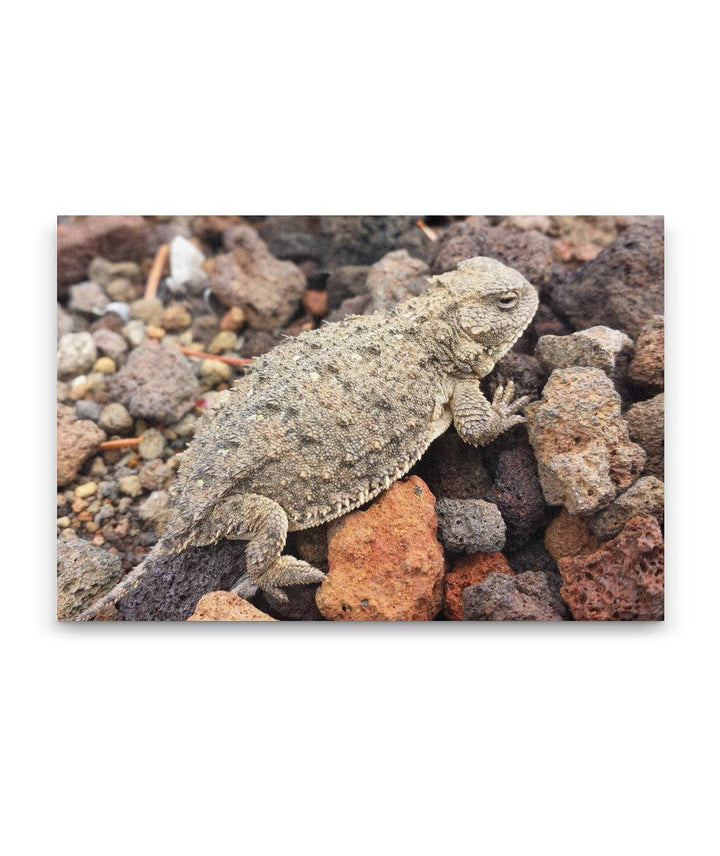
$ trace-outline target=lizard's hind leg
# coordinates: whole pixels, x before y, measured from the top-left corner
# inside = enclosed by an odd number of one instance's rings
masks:
[[[259,587],[280,601],[287,601],[287,597],[281,588],[289,585],[321,582],[325,576],[322,571],[299,559],[281,554],[285,544],[288,528],[287,515],[280,505],[272,499],[256,494],[247,494],[228,498],[216,505],[198,528],[198,535],[189,539],[196,544],[208,543],[208,536],[211,532],[213,542],[223,538],[248,541],[245,555],[247,572],[247,579],[240,580],[233,590],[240,594],[247,594],[247,583]]]

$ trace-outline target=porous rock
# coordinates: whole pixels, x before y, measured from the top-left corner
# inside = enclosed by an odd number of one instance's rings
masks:
[[[317,592],[316,601],[322,614],[330,620],[431,620],[437,615],[442,605],[444,560],[442,548],[436,537],[437,523],[434,498],[425,483],[415,475],[405,480],[397,482],[365,511],[351,513],[329,528],[329,573]]]
[[[463,593],[463,611],[465,620],[506,621],[554,621],[563,620],[563,606],[545,574],[539,571],[531,571],[513,576],[495,573],[490,574],[479,584],[467,587]]]
[[[70,483],[76,476],[83,463],[93,454],[97,451],[99,444],[106,439],[106,434],[93,422],[89,420],[77,420],[72,409],[64,405],[58,405],[57,412],[57,486],[64,486]]]
[[[535,354],[548,370],[578,366],[594,367],[602,370],[609,376],[624,375],[632,352],[632,340],[623,332],[602,326],[597,326],[565,336],[542,336],[537,343]]]
[[[57,357],[57,376],[61,379],[67,379],[81,375],[91,370],[97,358],[97,350],[92,335],[88,332],[81,332],[77,333],[69,333],[62,336],[58,344]]]
[[[108,380],[110,395],[125,404],[132,416],[166,424],[177,422],[193,407],[199,393],[199,386],[191,364],[179,350],[153,343],[146,343],[133,350],[123,368]]]
[[[70,311],[93,316],[102,314],[102,313],[109,303],[109,299],[100,286],[92,281],[87,281],[70,286],[70,298],[69,307]]]
[[[647,455],[644,474],[657,476],[660,480],[664,478],[664,393],[660,393],[653,398],[635,403],[626,411],[625,418],[628,424],[630,437],[644,449]]]
[[[128,621],[184,621],[192,615],[198,602],[203,595],[210,592],[230,589],[245,571],[244,553],[245,542],[224,540],[208,547],[189,547],[181,553],[164,555],[147,561],[147,568],[136,587],[118,602],[117,609],[122,619]]]
[[[367,279],[369,266],[345,265],[336,268],[331,271],[327,279],[326,288],[328,300],[328,306],[330,310],[338,309],[346,299],[368,294]]]
[[[126,260],[140,262],[147,253],[148,245],[149,226],[141,216],[90,216],[76,222],[57,225],[57,271],[59,294],[63,293],[68,285],[82,281],[87,277],[89,264],[94,257],[99,256],[114,262]]]
[[[113,587],[123,575],[120,556],[97,547],[80,538],[63,538],[57,541],[57,620],[70,620]]]
[[[538,463],[538,471],[546,501],[550,505],[564,505],[570,513],[590,514],[609,504],[619,492],[627,489],[640,475],[646,457],[644,451],[630,440],[626,423],[621,417],[619,396],[606,374],[597,368],[576,367],[554,370],[543,391],[542,399],[526,407],[528,435]]]
[[[664,317],[657,315],[648,320],[639,333],[634,356],[629,366],[629,378],[639,385],[655,388],[662,388],[664,384]]]
[[[662,535],[657,521],[650,517],[636,517],[627,522],[621,533],[598,550],[588,555],[561,558],[557,564],[563,580],[561,594],[576,620],[662,620],[664,612],[664,559]]]
[[[497,506],[480,499],[442,499],[437,502],[438,536],[443,545],[451,552],[477,553],[482,552],[495,553],[505,546],[506,525]]]
[[[321,234],[326,242],[325,263],[331,266],[358,265],[371,265],[392,250],[398,249],[401,236],[410,229],[415,228],[417,217],[409,216],[371,216],[332,215],[320,217],[320,228]]]
[[[605,541],[618,535],[627,521],[637,516],[652,516],[662,525],[664,518],[664,483],[654,476],[643,476],[626,491],[618,496],[612,504],[591,519],[590,524],[591,530],[600,540]]]
[[[444,499],[482,499],[492,483],[492,478],[484,467],[480,450],[462,441],[454,430],[449,430],[434,441],[424,455],[418,468],[419,475],[424,479],[435,496]]]
[[[421,294],[428,289],[428,280],[425,275],[430,271],[426,262],[411,257],[406,250],[394,250],[370,267],[367,277],[367,287],[372,296],[372,311],[392,308],[405,299]]]
[[[531,449],[527,446],[521,445],[499,452],[495,481],[485,497],[487,501],[497,506],[507,527],[507,539],[514,547],[518,547],[527,541],[531,535],[547,523],[549,514],[538,475],[536,462]]]
[[[271,255],[266,245],[251,227],[239,226],[232,230],[233,251],[216,257],[214,271],[210,279],[210,286],[217,297],[226,306],[239,306],[244,310],[249,326],[263,330],[272,330],[287,323],[296,312],[306,285],[306,277],[293,262],[278,260]]]
[[[482,553],[461,556],[456,560],[452,569],[445,577],[445,595],[443,613],[449,620],[464,620],[462,595],[465,588],[481,583],[491,573],[514,575],[503,553],[496,553]]]
[[[662,227],[655,224],[638,224],[626,229],[594,259],[577,270],[566,281],[554,286],[552,297],[552,308],[571,322],[576,330],[602,325],[621,330],[636,338],[645,322],[654,315],[662,314],[664,287],[664,237]]]
[[[118,366],[122,363],[128,351],[128,344],[124,337],[117,332],[103,327],[101,327],[92,333],[93,340],[99,353],[109,356]]]
[[[585,555],[596,551],[600,545],[600,541],[591,531],[588,519],[577,515],[571,514],[563,507],[546,529],[544,535],[545,548],[556,562],[561,558],[568,556]]]
[[[262,612],[247,601],[241,598],[236,594],[226,591],[214,591],[206,594],[199,600],[192,615],[186,621],[210,621],[217,622],[240,621],[276,621],[272,617]]]

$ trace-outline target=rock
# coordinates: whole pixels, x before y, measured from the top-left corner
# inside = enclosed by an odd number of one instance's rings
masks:
[[[260,611],[247,601],[228,591],[214,591],[204,595],[198,602],[194,612],[186,621],[276,621],[272,617]]]
[[[138,447],[138,451],[141,457],[146,460],[151,460],[160,458],[166,447],[166,440],[162,433],[156,429],[149,428],[144,432],[140,443]]]
[[[405,299],[424,293],[430,284],[426,274],[429,274],[429,267],[425,262],[411,257],[406,250],[397,250],[387,254],[380,260],[370,267],[367,277],[367,288],[371,294],[373,311],[392,308]]]
[[[268,240],[268,246],[273,255],[280,259],[286,259],[296,262],[310,261],[321,262],[327,249],[327,240],[317,235],[302,231],[274,233]]]
[[[590,527],[593,533],[602,541],[612,538],[619,534],[629,519],[640,516],[646,517],[653,516],[661,525],[664,520],[664,483],[654,476],[643,476],[626,491],[617,497],[612,504],[590,520]]]
[[[399,248],[399,241],[405,232],[416,227],[417,216],[362,216],[335,215],[320,217],[320,233],[327,242],[327,250],[325,254],[325,262],[331,267],[351,265],[371,265],[392,250]]]
[[[241,307],[230,307],[220,320],[220,331],[224,330],[236,332],[242,328],[245,322],[245,314]]]
[[[240,306],[244,311],[249,325],[255,329],[272,330],[288,323],[297,310],[307,282],[302,271],[291,262],[278,260],[270,254],[265,244],[252,228],[241,226],[232,230],[234,248],[230,253],[218,255],[215,259],[215,268],[210,280],[210,286],[218,299],[226,306]]]
[[[98,486],[96,482],[90,481],[76,487],[74,492],[77,497],[84,499],[96,493]]]
[[[146,338],[146,326],[143,321],[135,319],[131,321],[122,328],[122,333],[127,340],[131,347],[136,348],[143,344]]]
[[[127,475],[119,478],[118,483],[121,493],[134,498],[141,495],[143,490],[141,482],[137,475]]]
[[[368,266],[344,265],[331,271],[326,284],[326,290],[329,310],[338,309],[345,299],[369,295],[367,283]]]
[[[566,281],[555,286],[552,296],[552,308],[570,321],[576,330],[602,325],[623,331],[636,339],[644,323],[655,314],[662,314],[664,285],[664,237],[662,228],[654,225],[635,225],[625,230],[594,259],[575,271]]]
[[[165,489],[156,489],[138,506],[138,514],[141,520],[154,523],[160,531],[167,523],[172,512],[172,505],[170,495]],[[139,477],[141,486],[143,486],[142,470]]]
[[[549,553],[556,562],[567,556],[585,555],[596,551],[601,543],[591,531],[588,520],[578,515],[572,515],[563,507],[559,513],[545,530],[544,539],[545,546]]]
[[[110,305],[115,305],[119,303],[126,305],[142,296],[143,290],[141,286],[134,284],[132,280],[124,277],[117,277],[109,282],[106,288],[107,293],[112,302]]]
[[[69,287],[70,297],[69,308],[71,312],[78,312],[84,314],[93,316],[102,315],[109,302],[109,299],[100,286],[91,281],[87,281]]]
[[[191,547],[178,554],[170,554],[147,560],[147,568],[137,587],[130,592],[118,603],[118,613],[123,621],[184,621],[192,615],[201,597],[207,593],[231,588],[245,572],[244,555],[246,543],[238,541],[222,541],[212,546],[203,548]]]
[[[207,314],[199,316],[193,320],[191,330],[193,340],[202,343],[205,348],[213,339],[219,331],[219,324],[218,319],[213,315]]]
[[[109,356],[103,356],[97,359],[93,368],[93,372],[98,372],[102,374],[114,374],[117,369],[115,362]]]
[[[107,405],[102,411],[99,421],[100,427],[110,435],[115,435],[124,436],[128,435],[133,431],[134,423],[130,414],[126,408],[120,403],[114,402]]]
[[[421,460],[419,467],[419,475],[424,479],[435,496],[444,499],[482,499],[492,484],[492,478],[484,467],[480,450],[462,441],[455,431],[451,430],[443,434],[433,442]]]
[[[93,422],[97,423],[100,418],[102,411],[101,405],[92,400],[86,400],[84,399],[77,402],[74,413],[77,420],[83,420],[88,419]]]
[[[459,261],[476,256],[490,256],[517,270],[533,284],[540,285],[548,278],[553,261],[550,241],[546,236],[534,231],[518,231],[500,226],[492,228],[484,217],[471,217],[451,225],[436,244],[432,268],[433,273],[442,273],[455,269]]]
[[[125,280],[134,288],[140,289],[142,285],[142,271],[140,265],[135,262],[129,261],[112,262],[102,257],[96,257],[91,262],[88,269],[88,277],[106,291],[114,280]]]
[[[190,285],[196,291],[207,283],[208,277],[202,266],[205,261],[205,256],[192,242],[180,235],[176,235],[170,242],[169,254],[170,264],[170,276],[166,279],[165,283],[172,292],[181,293]]]
[[[221,330],[213,339],[208,347],[208,353],[218,355],[223,354],[229,351],[236,351],[238,343],[237,336],[234,332]]]
[[[307,313],[317,318],[321,318],[328,314],[328,300],[326,291],[315,289],[307,289],[303,295],[302,301],[303,307]]]
[[[636,345],[635,354],[629,367],[629,376],[632,381],[643,386],[661,389],[664,385],[664,317],[656,314],[646,322],[639,333]]]
[[[94,331],[92,335],[97,351],[107,356],[114,361],[116,365],[121,364],[124,360],[128,350],[128,345],[126,340],[118,333],[105,328],[101,328]]]
[[[199,386],[191,364],[180,351],[153,343],[146,343],[136,348],[130,355],[124,367],[108,380],[110,395],[125,404],[132,416],[165,424],[174,424],[193,408],[199,393]]]
[[[57,356],[57,376],[61,379],[76,377],[90,371],[97,358],[97,350],[92,335],[86,332],[64,334],[59,341]]]
[[[537,343],[535,354],[548,371],[558,368],[566,368],[576,366],[598,367],[610,377],[623,376],[627,373],[627,366],[632,353],[633,343],[629,337],[620,331],[601,326],[597,326],[580,331],[568,336],[542,336]]]
[[[56,303],[57,323],[56,331],[58,341],[63,335],[78,331],[75,329],[75,318],[66,311],[60,303]]]
[[[110,590],[120,579],[122,575],[121,557],[95,546],[80,538],[62,538],[57,543],[57,620],[70,620]]]
[[[86,278],[91,260],[96,256],[101,256],[111,261],[130,260],[140,262],[146,254],[149,231],[149,226],[141,216],[89,216],[77,222],[57,225],[57,272],[59,293],[63,294],[68,285],[82,281]]]
[[[482,552],[493,553],[501,550],[505,545],[505,524],[497,506],[479,499],[442,499],[437,502],[436,508],[438,523],[438,537],[445,547],[452,552],[478,553]]]
[[[560,580],[557,570],[557,565],[555,561],[545,548],[541,537],[536,536],[516,550],[506,552],[507,561],[512,570],[517,574],[533,571],[539,571],[547,575],[555,590],[559,590]]]
[[[490,574],[502,574],[513,575],[513,571],[502,553],[481,553],[473,555],[463,555],[457,559],[452,570],[445,577],[445,596],[443,614],[450,620],[460,621],[464,619],[462,595],[465,588],[481,583]]]
[[[481,583],[466,588],[463,593],[463,611],[465,620],[513,621],[556,621],[564,619],[564,608],[558,596],[553,590],[547,576],[539,571],[529,571],[515,576],[499,573],[489,574]]]
[[[97,452],[100,443],[106,439],[106,434],[91,421],[87,420],[77,420],[74,415],[72,409],[63,405],[58,405],[57,412],[57,486],[62,487],[73,481],[82,465],[89,457]]]
[[[531,449],[527,446],[518,446],[499,452],[495,482],[485,497],[487,501],[496,505],[507,527],[507,538],[509,543],[516,548],[527,542],[531,536],[547,523],[549,516],[537,470],[537,465]]]
[[[641,448],[630,441],[627,426],[620,413],[620,399],[611,382],[601,369],[577,367],[554,370],[545,386],[541,401],[530,404],[526,409],[527,429],[538,465],[538,472],[546,502],[550,505],[564,505],[570,513],[590,514],[609,504],[619,492],[626,490],[640,476],[646,455]]]
[[[157,298],[141,298],[130,303],[130,314],[132,319],[138,319],[144,322],[146,326],[160,326],[163,312],[163,303]]]
[[[128,302],[118,300],[107,305],[103,318],[94,323],[98,325],[112,330],[117,333],[122,329],[122,325],[130,320],[130,308]]]
[[[657,521],[648,517],[636,517],[627,522],[621,533],[592,554],[561,558],[557,564],[563,580],[561,594],[576,620],[662,620],[664,612],[664,561],[662,536]]]
[[[351,315],[362,315],[372,311],[371,304],[372,299],[370,294],[366,294],[344,300],[338,309],[332,311],[327,319],[328,323],[338,322]]]
[[[424,482],[415,475],[403,481],[396,482],[366,510],[348,514],[331,527],[329,533],[329,573],[316,594],[317,605],[324,616],[332,620],[432,620],[438,613],[442,605],[444,562],[442,547],[436,539],[437,521],[434,498]]]
[[[640,445],[646,452],[647,458],[644,470],[645,474],[664,479],[664,392],[651,399],[638,402],[630,407],[625,414],[631,439]]]
[[[158,458],[154,458],[141,468],[139,472],[140,483],[145,490],[152,491],[161,490],[169,485],[174,479],[174,471],[172,467]]]
[[[232,377],[232,369],[225,363],[217,360],[205,359],[200,366],[200,377],[208,384],[212,387],[220,383],[226,383],[230,381]]]
[[[546,304],[541,303],[531,324],[531,328],[534,335],[539,338],[545,335],[555,335],[562,336],[567,335],[573,331],[570,325],[561,319]],[[545,290],[549,287],[546,283]]]
[[[160,319],[160,326],[165,330],[171,332],[181,331],[187,329],[190,325],[192,321],[192,317],[184,305],[180,303],[173,302],[163,309]]]

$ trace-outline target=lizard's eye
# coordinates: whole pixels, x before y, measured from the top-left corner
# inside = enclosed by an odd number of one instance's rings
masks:
[[[515,307],[518,301],[518,295],[514,292],[509,292],[498,296],[497,303],[500,309],[505,310],[509,310]]]

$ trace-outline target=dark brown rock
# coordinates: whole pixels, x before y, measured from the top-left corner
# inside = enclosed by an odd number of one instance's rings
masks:
[[[479,584],[466,588],[463,593],[463,611],[465,620],[505,621],[554,621],[563,620],[563,605],[545,574],[538,571],[532,571],[513,576],[502,574],[490,574]]]

